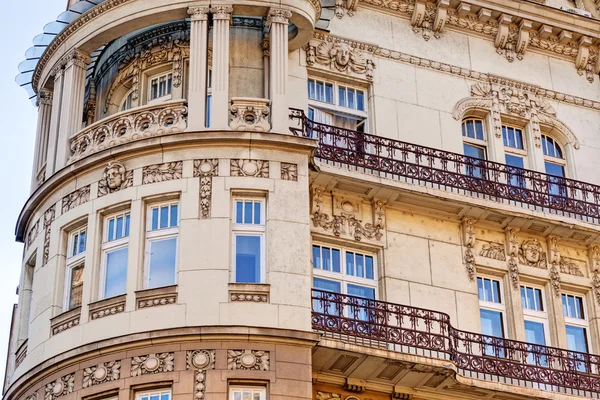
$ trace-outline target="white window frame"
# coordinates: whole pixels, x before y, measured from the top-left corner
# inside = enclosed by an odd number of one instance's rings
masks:
[[[266,245],[265,241],[266,227],[266,198],[254,197],[234,196],[232,204],[232,264],[232,277],[231,281],[237,283],[237,236],[255,236],[260,238],[260,250],[261,254],[260,261],[260,282],[257,284],[262,284],[266,283]],[[252,224],[237,223],[237,212],[236,205],[238,201],[246,202],[249,201],[261,203],[260,220],[260,224]],[[244,211],[244,206],[241,210]]]
[[[588,314],[588,310],[585,296],[576,293],[566,292],[561,292],[561,304],[563,308],[563,313],[565,325],[565,333],[566,331],[566,325],[570,325],[576,327],[584,328],[586,333],[587,352],[591,354],[591,334],[589,325]],[[582,301],[582,310],[584,314],[582,319],[571,317],[564,315],[564,305],[562,305],[562,295],[571,296],[576,298],[580,298]]]
[[[560,150],[562,154],[563,158],[555,157],[545,154],[547,153],[546,149],[542,148],[542,152],[544,161],[550,163],[559,165],[563,167],[563,171],[565,179],[567,176],[567,165],[566,154],[564,146],[554,137],[546,134],[541,134],[542,137],[546,138],[546,148],[548,144],[547,139],[551,139],[554,143]],[[541,141],[543,148],[544,140]]]
[[[525,135],[526,135],[524,128],[517,125],[513,125],[504,123],[502,123],[502,129],[507,128],[507,133],[509,128],[515,131],[520,131],[521,133],[521,140],[523,147],[523,149],[508,146],[503,144],[504,148],[504,152],[516,156],[523,158],[523,168],[526,168],[527,164],[527,157],[528,155],[526,139]],[[516,139],[516,132],[515,133],[515,141]]]
[[[543,325],[544,332],[545,346],[551,346],[551,340],[549,326],[549,321],[547,307],[547,303],[544,288],[539,286],[532,285],[526,284],[520,284],[519,291],[521,288],[530,289],[537,290],[541,291],[542,311],[522,307],[523,310],[524,320],[539,323]]]
[[[131,106],[127,108],[124,108],[126,104],[130,97],[131,96],[133,95],[133,88],[128,91],[127,91],[120,104],[118,112],[124,112],[129,110],[133,108],[133,100],[131,97]]]
[[[169,71],[162,72],[148,77],[148,104],[152,104],[172,99],[173,91],[173,73],[172,69],[167,70]],[[160,96],[160,86],[159,87],[157,96],[159,97],[153,98],[152,95],[152,84],[154,80],[157,80],[159,86],[160,84],[160,78],[166,77],[168,82],[169,75],[171,75],[171,89],[170,93]]]
[[[503,325],[503,336],[502,338],[506,339],[508,334],[508,330],[506,312],[506,306],[504,302],[505,294],[503,284],[503,280],[494,276],[478,275],[477,278],[486,279],[493,281],[499,282],[499,293],[501,297],[501,302],[499,303],[481,300],[478,295],[479,305],[479,309],[486,309],[492,311],[500,312]]]
[[[181,203],[178,199],[177,200],[169,201],[148,204],[146,210],[146,227],[144,271],[144,287],[149,289],[150,267],[150,258],[151,242],[174,238],[175,238],[175,251],[174,282],[170,285],[176,285],[178,282],[177,278],[179,255],[179,233],[181,217]],[[152,209],[157,207],[159,211],[158,215],[160,220],[160,208],[166,205],[169,207],[169,222],[167,227],[160,229],[160,222],[157,229],[152,230]],[[177,225],[175,227],[171,227],[171,205],[178,205]]]
[[[461,135],[464,143],[468,144],[475,147],[482,148],[485,154],[485,160],[489,159],[488,158],[488,148],[486,126],[485,119],[477,117],[466,117],[462,119],[461,126]],[[462,134],[464,125],[467,121],[480,121],[482,125],[483,135],[483,140],[475,138],[471,138],[467,136]]]
[[[140,400],[142,397],[147,396],[149,400],[152,395],[159,395],[159,400],[162,398],[162,395],[168,393],[169,395],[169,400],[172,400],[173,396],[172,391],[169,387],[169,389],[145,390],[146,391],[137,392],[135,396],[135,400]]]
[[[88,234],[87,225],[71,231],[68,235],[68,239],[65,280],[64,300],[64,305],[63,309],[66,311],[71,310],[70,306],[71,296],[71,284],[73,269],[81,267],[85,270],[85,259],[87,247]],[[81,233],[85,232],[85,250],[72,256],[74,247],[76,245],[75,240],[75,236],[81,237]]]
[[[99,291],[100,299],[105,299],[106,279],[108,253],[120,250],[129,247],[129,235],[109,241],[108,235],[109,233],[109,221],[122,216],[123,218],[123,228],[125,231],[126,227],[125,219],[128,215],[131,218],[129,209],[128,211],[123,211],[109,215],[104,218],[103,229],[103,234],[101,250],[102,252],[101,260],[100,285]],[[131,232],[131,223],[129,229]],[[116,230],[116,223],[115,228]]]
[[[311,242],[311,262],[313,274],[313,278],[320,278],[340,283],[341,293],[348,295],[348,284],[352,284],[360,286],[374,289],[375,300],[379,299],[378,271],[377,258],[376,254],[371,252],[359,250],[344,246],[337,246],[317,241]],[[313,246],[325,247],[331,249],[340,250],[340,272],[328,271],[318,268],[313,265]],[[358,253],[366,257],[372,257],[373,261],[373,279],[358,277],[348,274],[346,270],[346,254],[349,252],[354,254]],[[314,280],[310,283],[313,284]]]
[[[254,386],[250,385],[233,385],[229,387],[229,397],[228,395],[229,400],[234,400],[234,393],[240,391],[249,391],[256,392],[260,393],[260,400],[265,400],[267,399],[266,394],[266,387],[264,386],[258,385]]]
[[[332,114],[336,116],[349,118],[357,120],[357,129],[359,125],[363,125],[363,131],[367,133],[368,109],[368,89],[354,85],[350,85],[333,80],[320,78],[309,76],[307,80],[307,90],[308,104],[309,108],[315,109],[321,112]],[[339,105],[339,90],[340,86],[346,89],[351,89],[363,92],[363,104],[364,110],[357,109]],[[309,81],[314,81],[316,87],[316,82],[321,82],[324,86],[331,83],[333,92],[332,103],[315,99],[308,98],[308,85]],[[356,103],[358,104],[358,99],[356,99]]]

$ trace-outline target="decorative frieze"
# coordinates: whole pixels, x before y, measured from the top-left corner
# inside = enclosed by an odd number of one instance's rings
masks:
[[[206,377],[207,373],[206,370],[197,370],[194,374],[194,400],[204,400],[206,392]]]
[[[269,161],[263,160],[235,159],[231,159],[230,162],[230,175],[234,177],[246,177],[269,178]]]
[[[170,372],[174,370],[174,353],[170,352],[165,353],[155,354],[150,354],[143,356],[136,356],[131,359],[131,376],[134,377],[144,375],[154,374],[166,372]]]
[[[245,370],[270,371],[270,352],[266,351],[250,350],[228,350],[227,352],[228,370]]]
[[[551,283],[554,293],[556,297],[560,297],[561,293],[561,282],[559,270],[559,267],[561,256],[559,245],[559,238],[555,236],[550,236],[547,238],[548,254],[548,262],[550,265],[550,275]]]
[[[328,392],[317,391],[316,394],[316,400],[340,400],[342,399],[341,394]]]
[[[143,168],[142,177],[142,184],[149,184],[181,179],[182,177],[183,164],[182,160],[177,162],[171,162],[160,164],[153,165],[149,166]]]
[[[270,99],[235,97],[231,99],[230,114],[231,112],[230,126],[231,130],[244,131],[269,132],[271,128],[269,122],[270,107],[269,109]]]
[[[33,225],[30,229],[27,235],[26,245],[28,250],[30,248],[34,241],[38,236],[40,232],[40,219],[38,219]]]
[[[66,319],[53,323],[51,327],[52,331],[52,335],[56,335],[60,333],[75,327],[79,325],[80,321],[80,309],[78,309],[78,312],[72,316]]]
[[[547,269],[547,257],[545,252],[541,244],[538,239],[529,239],[522,242],[519,248],[518,258],[520,263],[527,266],[543,269]]]
[[[49,257],[49,250],[51,235],[51,226],[55,219],[56,213],[56,205],[52,205],[44,214],[44,220],[43,225],[44,235],[43,256],[43,260],[42,264],[45,265],[47,264]]]
[[[378,47],[374,45],[370,45],[340,38],[319,32],[315,32],[310,42],[305,46],[306,54],[306,62],[309,67],[317,68],[371,81],[373,78],[373,71],[375,68],[375,64],[373,60],[373,55]]]
[[[281,178],[282,180],[291,181],[297,181],[298,179],[298,168],[297,164],[285,163],[281,162]]]
[[[441,32],[447,20],[448,10],[450,4],[450,0],[437,0],[436,5],[426,0],[415,0],[411,18],[411,24],[414,32],[418,34],[420,33],[426,41],[430,39],[432,35],[438,40],[441,36]]]
[[[170,294],[164,296],[147,299],[139,299],[137,303],[137,309],[147,308],[166,305],[175,304],[177,300],[177,294]]]
[[[520,282],[519,274],[518,261],[520,249],[517,234],[519,232],[518,228],[508,227],[505,232],[507,253],[508,257],[508,266],[509,276],[514,290],[519,290]]]
[[[501,243],[491,242],[483,245],[479,253],[479,256],[500,261],[506,261],[505,246]]]
[[[189,350],[186,354],[186,366],[187,370],[198,369],[204,370],[209,369],[214,369],[215,367],[216,354],[215,350]]]
[[[239,293],[230,293],[230,302],[245,302],[264,303],[268,303],[268,294],[261,294]]]
[[[475,276],[476,271],[475,264],[475,257],[473,249],[474,249],[476,239],[474,225],[475,221],[470,218],[464,218],[462,224],[463,232],[464,248],[465,246],[464,260],[468,275],[469,279],[474,282]]]
[[[61,213],[64,214],[74,208],[84,204],[88,202],[90,198],[90,186],[88,185],[73,192],[66,196],[62,200],[62,209]]]
[[[121,313],[125,311],[126,299],[124,295],[123,296],[115,297],[90,304],[89,308],[90,316],[90,320],[94,320]]]
[[[81,387],[86,388],[120,379],[120,368],[121,366],[120,361],[114,361],[102,363],[98,365],[89,367],[84,369],[83,374],[83,383]]]
[[[560,257],[559,264],[559,270],[561,273],[580,277],[584,277],[584,275],[580,268],[577,264],[576,260],[571,259],[563,256]]]
[[[200,212],[202,220],[210,218],[211,203],[212,195],[212,185],[213,177],[218,176],[218,167],[219,163],[218,159],[203,159],[194,161],[194,177],[200,177]]]
[[[45,393],[44,400],[54,400],[67,395],[73,393],[75,385],[75,374],[72,373],[57,379],[57,380],[50,383],[46,384],[45,389]]]
[[[133,171],[128,171],[122,163],[115,161],[110,161],[104,171],[102,178],[99,182],[98,187],[98,198],[133,186]]]

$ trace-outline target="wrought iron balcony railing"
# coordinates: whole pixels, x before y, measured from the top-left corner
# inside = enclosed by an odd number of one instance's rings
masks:
[[[468,377],[589,397],[600,398],[600,356],[500,338],[459,330],[452,327],[449,315],[439,312],[312,289],[312,328],[326,337],[366,346],[386,349],[408,354],[451,361],[456,365],[459,374]]]
[[[565,178],[470,157],[459,154],[395,140],[350,130],[309,120],[302,110],[292,109],[289,117],[298,124],[290,130],[295,135],[317,139],[319,146],[314,155],[320,162],[411,183],[527,208],[549,212],[594,223],[599,223],[600,215],[600,186]]]

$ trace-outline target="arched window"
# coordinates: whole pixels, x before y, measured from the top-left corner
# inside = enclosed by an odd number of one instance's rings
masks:
[[[487,159],[487,146],[486,137],[484,129],[484,124],[482,119],[472,118],[463,119],[462,130],[464,155],[470,157],[483,160]],[[484,174],[484,171],[474,163],[467,163],[466,168],[466,173],[471,176],[482,178]]]
[[[554,139],[546,135],[541,135],[545,169],[547,174],[553,175],[561,177],[565,177],[565,171],[566,161],[564,156],[564,152],[560,144]]]
[[[120,109],[118,110],[122,111],[126,111],[132,108],[133,100],[133,90],[130,90],[124,97],[121,103]]]

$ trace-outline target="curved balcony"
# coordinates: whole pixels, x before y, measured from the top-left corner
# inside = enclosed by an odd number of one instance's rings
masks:
[[[459,154],[359,132],[315,122],[308,119],[302,110],[291,109],[290,119],[295,121],[295,127],[290,128],[294,135],[318,139],[318,147],[314,156],[322,163],[410,183],[497,202],[578,219],[595,224],[600,223],[600,186],[592,184],[470,157]]]
[[[312,291],[312,329],[325,337],[362,346],[382,348],[406,354],[449,361],[455,365],[458,373],[462,376],[520,386],[535,387],[545,390],[585,396],[589,398],[600,398],[600,356],[484,335],[455,329],[451,324],[450,317],[444,313],[407,306],[317,290]]]
[[[87,156],[127,143],[152,137],[181,133],[187,128],[187,105],[184,99],[157,104],[144,106],[118,113],[94,123],[75,134],[70,139],[72,155],[69,160],[68,165]]]

